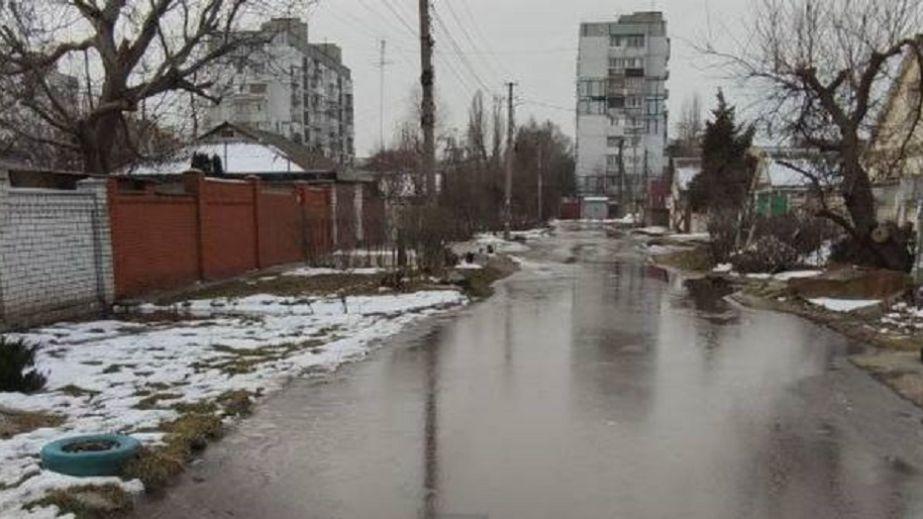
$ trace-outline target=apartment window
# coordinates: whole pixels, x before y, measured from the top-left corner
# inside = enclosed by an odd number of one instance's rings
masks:
[[[645,37],[642,33],[642,35],[632,35],[625,38],[627,46],[633,48],[643,48],[645,45]]]
[[[250,84],[250,94],[265,94],[267,91],[267,85],[262,83],[258,84]]]
[[[613,47],[622,47],[624,42],[624,36],[618,35],[610,35],[610,46]]]
[[[635,78],[644,77],[645,73],[644,68],[627,68],[623,71],[626,77]]]
[[[651,115],[651,116],[659,114],[659,101],[656,99],[647,99],[647,115]]]
[[[611,136],[607,137],[607,146],[610,148],[618,148],[620,144],[623,140],[621,137],[620,137]]]
[[[637,108],[641,107],[642,103],[642,101],[640,97],[634,96],[628,96],[627,99],[626,105],[630,108]]]
[[[613,96],[608,99],[608,107],[611,109],[615,109],[624,108],[626,103],[626,98],[623,96]]]
[[[607,168],[611,170],[618,169],[619,165],[619,155],[615,154],[607,155],[606,160]]]

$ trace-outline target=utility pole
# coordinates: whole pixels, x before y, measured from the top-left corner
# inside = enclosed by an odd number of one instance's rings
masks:
[[[378,63],[378,66],[380,70],[380,129],[380,147],[382,151],[385,149],[384,132],[385,104],[385,68],[392,63],[386,60],[386,40],[381,40],[380,45],[380,59]]]
[[[538,179],[537,186],[538,196],[537,200],[538,214],[538,219],[539,223],[543,222],[543,187],[544,155],[544,143],[540,143],[538,151]]]
[[[427,196],[430,202],[436,201],[436,181],[435,134],[435,113],[434,90],[435,73],[433,63],[433,53],[434,41],[432,35],[430,8],[430,0],[419,0],[421,52],[421,80],[422,92],[421,115],[421,125],[423,133],[423,170],[426,180]]]
[[[514,89],[517,83],[507,82],[508,92],[508,111],[507,134],[507,147],[505,179],[505,193],[504,216],[505,225],[504,232],[504,238],[508,241],[511,237],[512,200],[512,191],[514,156]]]

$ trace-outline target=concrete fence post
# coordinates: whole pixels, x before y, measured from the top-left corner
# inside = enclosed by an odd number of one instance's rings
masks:
[[[8,272],[8,267],[5,260],[6,252],[8,248],[8,218],[9,210],[8,201],[10,185],[9,172],[4,170],[0,170],[0,322],[6,326],[7,314],[6,287]]]
[[[255,176],[251,176],[247,178],[249,180],[252,192],[252,214],[254,230],[254,248],[255,246],[254,257],[255,265],[258,270],[264,268],[262,236],[261,227],[261,181],[259,177]]]
[[[112,238],[110,222],[109,201],[107,185],[107,180],[98,178],[91,178],[77,182],[77,191],[85,194],[92,198],[91,213],[91,225],[92,233],[98,296],[102,310],[106,310],[114,303],[115,297]]]
[[[198,171],[189,171],[184,174],[184,184],[186,192],[194,197],[196,208],[196,244],[198,264],[198,276],[200,280],[206,280],[208,275],[205,254],[205,214],[207,210],[206,189],[206,184],[203,173]]]

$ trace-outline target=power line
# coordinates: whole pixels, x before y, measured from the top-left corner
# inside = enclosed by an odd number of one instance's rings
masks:
[[[453,48],[459,53],[458,58],[462,64],[486,92],[491,90],[486,83],[477,72],[475,68],[468,59],[462,52],[461,48],[457,41],[451,33],[439,14],[438,12],[434,11],[433,14],[434,18],[439,26],[445,34]]]
[[[544,102],[527,99],[522,99],[521,102],[523,104],[539,106],[547,108],[570,112],[576,112],[576,108],[567,108],[562,106]]]
[[[450,16],[452,17],[461,31],[463,36],[467,40],[471,47],[475,52],[474,56],[484,56],[479,53],[479,48],[452,6],[452,2],[446,2],[445,4],[449,11]],[[496,80],[504,76],[504,71],[492,68],[493,67],[488,60],[482,58],[482,62],[486,65],[489,73],[493,75]]]

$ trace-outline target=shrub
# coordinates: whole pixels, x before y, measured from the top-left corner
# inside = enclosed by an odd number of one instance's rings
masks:
[[[46,382],[46,377],[34,369],[35,356],[38,346],[30,345],[20,339],[10,339],[6,337],[0,337],[0,392],[14,392],[31,393],[41,390]]]
[[[708,217],[707,229],[711,237],[710,248],[712,259],[715,264],[726,263],[734,252],[737,245],[738,234],[741,222],[737,211],[729,210],[712,212]]]
[[[763,236],[746,250],[732,256],[731,262],[735,270],[742,273],[775,273],[790,269],[797,266],[800,258],[798,251],[793,247],[773,236]]]

